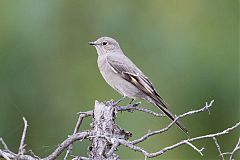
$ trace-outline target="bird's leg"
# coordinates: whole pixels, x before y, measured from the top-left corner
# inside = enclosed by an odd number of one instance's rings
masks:
[[[132,102],[136,99],[132,98],[131,97],[131,102],[130,100],[129,105],[133,103]]]
[[[140,102],[134,103],[132,102],[136,99],[135,98],[131,98],[131,100],[128,105],[128,107],[130,107],[128,111],[131,112],[133,112],[136,107],[140,104],[142,103]]]
[[[112,104],[114,105],[112,106],[115,106],[127,97],[125,96],[124,96],[118,100]]]
[[[141,104],[141,102],[133,103],[132,105],[132,103],[135,99],[136,98],[131,98],[131,101],[129,102],[129,106],[136,107],[140,104]]]

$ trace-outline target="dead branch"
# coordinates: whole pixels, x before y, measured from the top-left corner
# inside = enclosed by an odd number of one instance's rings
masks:
[[[229,155],[229,160],[234,160],[235,153],[239,150],[240,150],[240,136],[237,143],[235,146],[235,147],[232,152],[226,152],[222,153],[222,156],[227,155]]]
[[[3,158],[7,160],[17,159],[20,160],[53,160],[58,158],[60,154],[66,150],[66,154],[64,159],[66,160],[70,154],[72,150],[72,146],[76,141],[80,142],[85,139],[88,139],[92,142],[89,151],[89,157],[83,157],[79,155],[75,156],[71,155],[73,160],[120,160],[119,156],[115,152],[120,145],[127,147],[132,150],[142,153],[145,157],[145,159],[154,157],[159,156],[169,151],[179,147],[185,144],[189,146],[199,153],[203,157],[203,153],[204,147],[200,148],[197,147],[192,143],[204,139],[213,139],[220,155],[223,160],[225,155],[229,156],[231,160],[233,160],[235,154],[240,148],[240,137],[233,151],[223,153],[217,140],[217,137],[225,135],[231,132],[240,126],[240,122],[236,123],[235,125],[220,132],[210,134],[182,140],[174,144],[152,153],[151,153],[140,147],[135,145],[146,140],[154,135],[163,133],[169,130],[174,124],[178,119],[198,113],[202,112],[207,111],[209,112],[209,108],[213,105],[214,99],[208,105],[208,103],[203,107],[199,109],[190,111],[182,114],[178,116],[176,116],[175,120],[162,129],[150,132],[135,140],[131,141],[128,140],[132,134],[119,127],[115,122],[116,115],[118,111],[128,111],[132,112],[136,110],[158,117],[164,116],[163,114],[157,113],[152,111],[145,108],[139,107],[139,103],[135,104],[131,104],[126,106],[113,106],[114,102],[110,101],[105,103],[103,103],[96,101],[94,110],[86,112],[80,112],[79,116],[72,135],[68,136],[50,155],[44,158],[37,157],[32,151],[30,153],[25,151],[26,144],[25,143],[25,139],[28,125],[26,120],[23,116],[24,123],[24,127],[20,144],[18,153],[11,152],[1,137],[0,141],[3,146],[3,149],[0,148],[0,158]],[[92,118],[91,129],[88,131],[78,131],[83,121],[83,119],[91,116]]]
[[[214,142],[216,146],[219,153],[219,156],[221,156],[222,160],[225,160],[223,153],[222,154],[221,148],[218,142],[216,137],[213,137]]]
[[[230,160],[234,160],[234,155],[239,149],[240,151],[240,136],[239,139],[235,147],[231,153],[230,156]]]
[[[232,131],[236,128],[240,126],[240,121],[233,126],[222,131],[217,133],[211,134],[206,135],[193,138],[183,140],[175,144],[164,148],[156,152],[152,153],[150,153],[146,151],[142,148],[135,145],[129,141],[121,140],[119,140],[119,143],[135,151],[137,151],[143,153],[146,157],[150,158],[155,157],[161,155],[166,152],[174,149],[184,144],[188,144],[190,146],[195,150],[198,151],[202,156],[203,154],[202,152],[204,148],[200,149],[198,149],[192,144],[189,143],[200,140],[205,139],[221,136],[225,134],[227,134]]]
[[[24,127],[21,140],[19,148],[18,155],[23,155],[25,152],[25,148],[24,150],[25,146],[24,142],[25,140],[26,134],[28,125],[26,120],[24,116],[23,119],[24,123]]]
[[[3,146],[5,150],[9,150],[7,145],[2,138],[3,137],[0,137],[0,141]]]
[[[83,120],[85,117],[88,117],[93,115],[93,111],[92,110],[90,111],[84,112],[80,112],[78,113],[79,115],[78,119],[73,132],[73,135],[77,133],[79,130]],[[67,160],[68,155],[70,154],[73,148],[73,144],[70,144],[67,149],[66,154],[64,158],[64,160]]]
[[[189,115],[195,114],[197,113],[207,111],[205,110],[209,111],[209,109],[212,105],[214,101],[213,99],[209,104],[206,101],[206,105],[203,107],[197,110],[190,111],[176,117],[174,121],[173,121],[166,127],[162,129],[156,131],[152,131],[152,132],[146,134],[140,138],[135,140],[130,143],[135,144],[137,144],[145,140],[154,135],[163,133],[164,132],[165,132],[173,126],[178,119],[179,121],[179,119]]]
[[[165,115],[161,113],[157,113],[145,108],[139,107],[139,104],[141,103],[135,103],[137,104],[132,104],[125,106],[117,106],[116,109],[118,111],[126,111],[133,112],[135,110],[150,114],[157,117],[164,117]]]
[[[45,158],[42,158],[42,160],[53,160],[57,158],[68,146],[78,140],[82,140],[87,138],[87,137],[92,134],[89,132],[80,132],[82,133],[77,133],[73,135],[70,136],[59,145],[50,155]],[[39,159],[35,157],[30,155],[22,155],[24,154],[19,155],[12,152],[9,152],[9,150],[1,150],[0,153],[0,157],[2,157],[6,159],[5,157],[8,157],[8,159],[28,160],[37,160]]]

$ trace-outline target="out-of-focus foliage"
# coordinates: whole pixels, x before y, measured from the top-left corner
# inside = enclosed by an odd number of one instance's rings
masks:
[[[49,153],[65,138],[72,132],[78,112],[92,109],[95,99],[102,101],[121,97],[105,83],[98,70],[96,62],[97,56],[95,49],[88,45],[88,41],[94,40],[102,36],[109,36],[117,39],[125,52],[145,73],[153,82],[160,93],[166,100],[176,115],[203,106],[205,102],[215,98],[215,102],[209,117],[208,112],[186,118],[181,120],[189,130],[191,137],[219,131],[230,126],[239,120],[239,53],[238,49],[239,45],[239,24],[238,1],[234,0],[211,1],[207,0],[176,0],[164,1],[158,0],[146,1],[142,0],[134,1],[110,1],[105,0],[97,1],[75,1],[71,0],[63,1],[33,1],[29,0],[17,1],[1,0],[0,6],[0,136],[4,138],[11,149],[17,150],[23,125],[22,116],[26,117],[30,125],[28,130],[26,142],[28,144],[27,149],[32,149],[35,153],[43,156]],[[168,120],[155,118],[144,114],[135,112],[119,114],[117,121],[121,127],[130,130],[137,138],[150,130],[159,129],[167,124]],[[195,144],[200,147],[205,146],[205,156],[201,157],[198,153],[187,146],[183,146],[162,156],[161,159],[219,159],[217,151],[212,140],[205,140]],[[175,126],[167,133],[160,136],[156,136],[140,145],[150,151],[155,151],[178,141],[183,138],[188,138]],[[240,132],[235,132],[219,139],[223,151],[230,151],[237,141]],[[141,154],[130,151],[124,147],[120,147],[118,153],[122,159],[144,159]],[[87,156],[88,141],[75,146],[74,153]],[[88,129],[90,120],[84,122],[83,128]],[[147,107],[154,110],[153,106],[143,103]]]

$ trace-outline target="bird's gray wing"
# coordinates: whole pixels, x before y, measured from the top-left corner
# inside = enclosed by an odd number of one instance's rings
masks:
[[[113,71],[121,76],[122,78],[131,83],[148,96],[152,99],[154,104],[159,107],[161,111],[165,114],[173,121],[187,134],[188,132],[186,128],[178,121],[175,121],[175,116],[167,109],[167,105],[165,101],[161,98],[154,88],[153,85],[147,77],[126,57],[116,57],[108,56],[107,59],[107,64],[108,62],[110,66]]]
[[[121,58],[109,56],[107,58],[107,62],[108,62],[112,70],[116,73],[117,73],[124,79],[131,83],[143,92],[148,96],[165,108],[167,108],[167,104],[165,103],[163,99],[156,91],[153,85],[149,79],[130,61],[127,57]]]

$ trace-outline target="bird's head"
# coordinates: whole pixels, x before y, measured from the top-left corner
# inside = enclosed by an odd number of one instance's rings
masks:
[[[96,49],[99,56],[105,54],[110,53],[114,53],[120,51],[121,51],[121,49],[117,41],[112,38],[108,37],[102,37],[93,42],[89,42],[89,44],[94,46]]]

